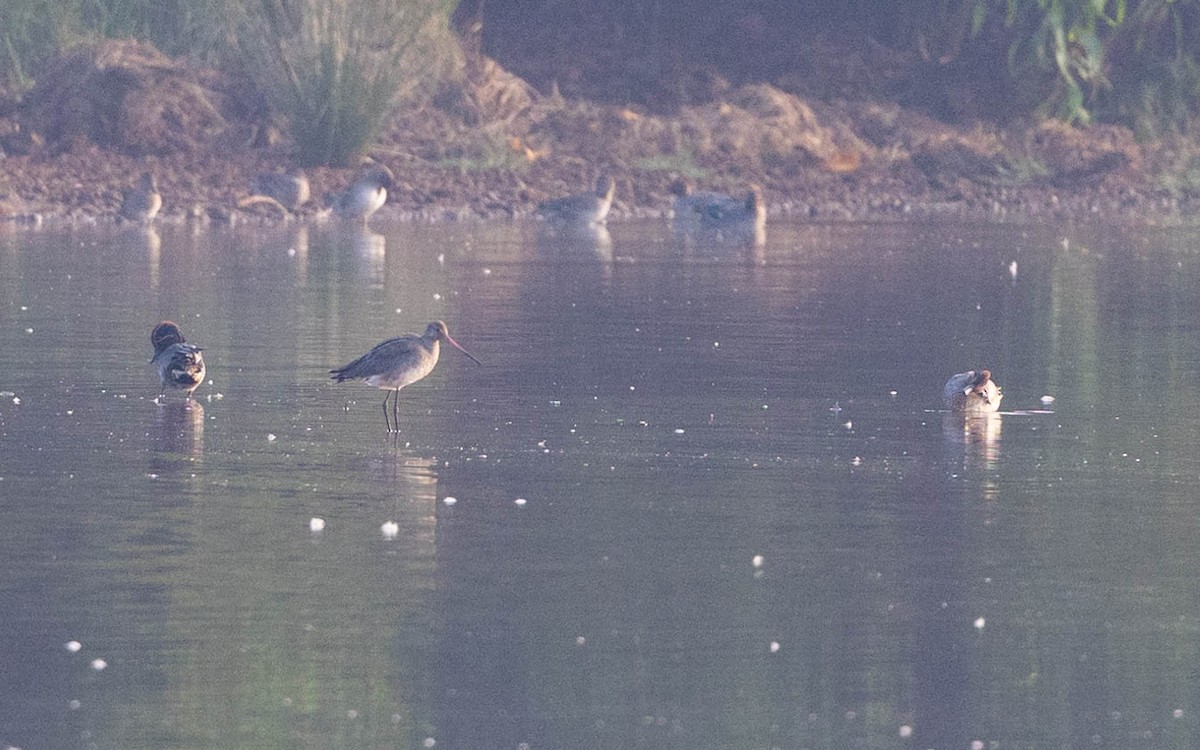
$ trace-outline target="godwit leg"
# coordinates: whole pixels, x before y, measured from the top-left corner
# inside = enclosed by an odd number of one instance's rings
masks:
[[[391,426],[387,419],[389,419],[387,407],[388,405],[388,400],[391,395],[390,391],[385,392],[385,398],[383,402],[382,407],[383,413],[385,417],[385,429],[387,432],[391,432]]]
[[[396,434],[399,430],[398,413],[399,387],[395,391],[395,395],[393,401],[393,423]]]

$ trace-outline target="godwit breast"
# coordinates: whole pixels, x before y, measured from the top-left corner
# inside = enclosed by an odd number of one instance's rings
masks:
[[[953,375],[946,383],[943,390],[943,402],[945,407],[957,413],[968,415],[998,412],[1003,395],[1000,387],[993,381],[989,370],[984,369],[979,371],[970,371]]]
[[[538,205],[538,213],[546,219],[559,224],[580,225],[603,224],[610,210],[615,193],[615,180],[609,175],[602,175],[598,180],[594,191],[546,201]]]
[[[444,341],[452,345],[478,364],[483,364],[451,338],[445,323],[441,321],[430,322],[422,335],[408,334],[387,340],[377,345],[367,353],[344,366],[330,371],[332,379],[339,383],[348,380],[363,380],[367,385],[387,390],[382,407],[388,432],[398,432],[398,395],[400,389],[424,378],[432,371],[438,362],[440,350],[439,342]],[[388,422],[388,399],[394,394],[392,420]]]
[[[203,382],[206,370],[201,348],[186,343],[178,325],[171,321],[162,321],[153,328],[151,335],[151,342],[155,350],[151,363],[155,366],[160,378],[162,390],[160,399],[168,388],[182,390],[190,397],[193,391]]]

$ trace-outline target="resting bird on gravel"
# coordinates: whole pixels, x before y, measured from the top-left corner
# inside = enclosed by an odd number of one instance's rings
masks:
[[[355,181],[343,192],[325,196],[328,202],[336,215],[345,220],[356,221],[365,224],[371,215],[384,205],[388,196],[388,192],[394,186],[394,175],[385,165],[376,164],[365,169]]]
[[[612,204],[615,192],[615,180],[609,175],[603,175],[598,179],[594,191],[546,201],[538,204],[537,213],[547,220],[556,224],[582,226],[604,224]]]
[[[302,169],[295,168],[287,172],[262,174],[257,176],[250,184],[250,198],[265,197],[273,200],[286,210],[294,212],[310,199],[310,182]]]
[[[146,172],[141,177],[138,183],[135,187],[124,192],[122,204],[119,210],[119,217],[124,220],[143,224],[148,223],[155,218],[162,206],[162,198],[159,192],[155,175],[150,172]]]

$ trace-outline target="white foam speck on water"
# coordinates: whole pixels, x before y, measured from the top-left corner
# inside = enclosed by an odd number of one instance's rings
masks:
[[[852,421],[848,421],[843,424],[844,429],[852,429],[853,427],[853,423]]]
[[[452,496],[448,496],[443,499],[443,504],[448,505],[446,506],[451,506],[457,503],[457,498]]]
[[[380,528],[381,532],[385,539],[393,539],[398,535],[399,527],[396,522],[389,521],[382,524]]]
[[[973,624],[976,629],[981,631],[986,625],[986,620],[984,617],[980,617],[975,620]]]
[[[445,263],[445,254],[443,253],[439,253],[437,257],[437,261],[440,265]]]
[[[754,555],[751,562],[754,568],[761,568],[764,563],[764,556],[760,554],[758,555]]]
[[[102,671],[108,666],[106,660],[98,658],[91,662],[91,666],[94,670],[98,671]]]
[[[5,390],[0,392],[0,397],[7,398],[15,396],[15,392]]]
[[[855,455],[851,462],[853,466],[860,466],[864,460],[860,457]]]
[[[26,328],[25,331],[26,334],[32,334],[34,331],[34,329],[32,328]]]
[[[82,704],[80,700],[76,699],[73,699],[68,702],[68,708],[71,710],[78,710]]]
[[[1015,280],[1018,274],[1018,263],[1014,259],[1008,266],[1008,270],[1011,277]]]
[[[19,405],[22,403],[20,398],[14,396],[12,399],[12,403],[15,405]]]
[[[715,348],[719,348],[720,345],[718,341],[714,341],[713,343],[713,347]]]
[[[1041,397],[1040,402],[1044,405],[1048,405],[1053,404],[1056,400],[1054,396],[1046,394]]]
[[[1178,719],[1182,718],[1184,714],[1183,708],[1176,708],[1173,712],[1173,718]]]
[[[440,301],[441,297],[440,293],[434,293],[433,298],[436,301]]]
[[[889,390],[889,395],[894,398],[898,395],[898,391],[896,390]]]
[[[769,649],[771,653],[777,653],[781,647],[778,641],[771,641],[769,645]]]
[[[581,635],[576,637],[575,642],[576,646],[584,646],[586,643],[586,638]]]
[[[484,268],[482,273],[486,276],[490,276],[492,273],[492,269],[488,268]]]
[[[318,517],[313,517],[310,519],[309,526],[310,530],[315,533],[324,530],[326,521],[322,518]]]
[[[64,645],[67,650],[72,653],[75,653],[81,650],[82,646],[80,642],[75,640],[72,640],[65,643]]]
[[[973,740],[971,744],[971,750],[984,750],[984,745],[983,741],[979,740]]]
[[[912,736],[913,730],[911,726],[906,724],[907,725],[902,725],[899,729],[899,736],[904,739],[908,739]]]
[[[514,500],[514,504],[520,507],[524,507],[527,503],[527,499],[518,497]]]
[[[294,247],[290,247],[287,249],[287,253],[288,257],[295,257],[296,253],[296,249]]]
[[[422,743],[425,748],[433,748],[436,744],[435,738],[431,737],[426,737]]]
[[[674,433],[675,434],[685,434],[685,430],[682,428],[677,428],[673,431]]]
[[[347,709],[346,715],[348,719],[353,720],[357,718],[358,714],[357,710],[353,709]]]
[[[268,433],[267,436],[267,441],[270,442],[274,442],[277,438],[277,436],[273,433]]]

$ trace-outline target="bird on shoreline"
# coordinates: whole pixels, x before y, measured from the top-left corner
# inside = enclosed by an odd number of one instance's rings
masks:
[[[388,391],[382,405],[386,428],[389,433],[399,433],[398,402],[400,389],[426,377],[435,367],[439,359],[440,349],[439,342],[444,341],[455,347],[478,364],[483,364],[449,336],[446,324],[440,320],[429,323],[423,335],[408,334],[387,340],[377,345],[365,354],[342,367],[330,371],[331,379],[339,383],[349,380],[361,380],[368,385]],[[389,422],[387,403],[394,393],[391,422]]]
[[[973,370],[953,375],[946,383],[943,390],[943,403],[945,407],[956,413],[967,415],[991,413],[998,411],[1003,397],[1002,390],[991,378],[991,371],[984,369],[977,372]]]
[[[745,198],[741,201],[734,200],[731,204],[721,203],[711,203],[701,206],[697,206],[693,209],[699,214],[701,223],[705,228],[720,230],[730,228],[744,227],[748,228],[765,226],[766,209],[761,190],[757,185],[751,185]]]
[[[395,178],[390,169],[382,164],[374,164],[367,168],[341,193],[326,194],[326,201],[339,218],[366,223],[370,216],[383,206],[387,199],[389,190],[393,188]]]
[[[119,210],[119,217],[127,221],[145,224],[153,220],[160,210],[162,205],[162,198],[158,189],[156,177],[152,172],[145,172],[135,187],[124,191],[122,204]]]
[[[711,210],[722,211],[736,211],[743,203],[734,197],[723,193],[711,191],[695,191],[690,183],[681,178],[674,181],[669,190],[675,197],[673,203],[674,218],[680,222],[698,221]]]
[[[270,198],[287,211],[295,212],[309,200],[311,194],[309,180],[301,168],[294,168],[286,172],[260,174],[249,184],[250,196],[242,201],[247,204],[257,198]]]
[[[160,399],[164,396],[167,389],[183,390],[189,399],[193,391],[202,383],[206,373],[206,369],[201,348],[186,342],[178,325],[168,320],[157,324],[151,332],[151,341],[155,351],[151,361],[159,375],[161,386]]]
[[[611,175],[605,174],[598,178],[594,191],[545,201],[538,205],[537,213],[550,222],[567,225],[595,225],[604,224],[612,204],[615,193],[615,181]]]

